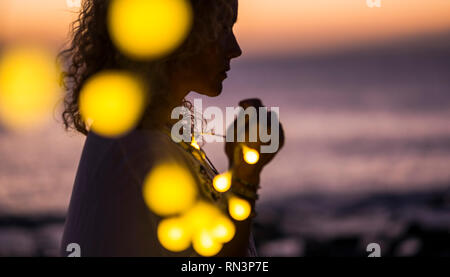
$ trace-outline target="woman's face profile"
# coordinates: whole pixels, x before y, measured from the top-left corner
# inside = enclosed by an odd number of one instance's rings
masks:
[[[220,34],[217,40],[212,43],[207,47],[198,55],[194,57],[190,63],[189,69],[182,73],[184,81],[187,85],[187,89],[210,97],[218,96],[222,91],[222,83],[227,77],[226,72],[230,70],[230,63],[231,59],[238,57],[242,54],[240,47],[233,32],[233,26],[224,26],[221,30]],[[236,22],[238,13],[238,0],[232,0],[233,14],[233,24]]]

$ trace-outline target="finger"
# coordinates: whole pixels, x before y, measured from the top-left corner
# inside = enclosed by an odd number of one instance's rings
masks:
[[[267,123],[268,129],[271,135],[272,135],[272,129],[271,131],[272,121],[272,116],[274,116],[275,124],[278,124],[278,133],[279,149],[280,149],[284,146],[285,138],[284,130],[282,125],[277,114],[272,111],[269,111],[267,115]],[[274,115],[272,114],[273,112],[274,114]]]
[[[262,101],[260,99],[256,98],[252,98],[250,99],[245,99],[239,102],[239,106],[243,107],[245,109],[249,107],[254,107],[256,108],[263,107]]]

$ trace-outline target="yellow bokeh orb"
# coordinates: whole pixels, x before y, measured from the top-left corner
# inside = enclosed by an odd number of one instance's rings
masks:
[[[195,136],[192,136],[191,142],[191,146],[197,150],[200,150],[200,147],[195,139]]]
[[[210,229],[213,225],[212,224],[221,214],[220,210],[215,206],[207,202],[203,201],[199,201],[190,209],[183,215],[186,223],[190,229],[194,232],[198,232],[198,230],[206,229]]]
[[[234,219],[238,221],[242,221],[248,218],[251,213],[251,206],[249,202],[247,200],[243,199],[233,196],[234,197],[230,197],[228,204],[228,208],[230,216]]]
[[[259,160],[259,152],[256,150],[251,148],[244,145],[242,149],[243,149],[243,156],[246,163],[251,164],[256,164]]]
[[[108,27],[110,35],[117,48],[129,56],[138,59],[149,59],[161,57],[167,55],[181,45],[190,30],[192,23],[192,8],[187,0],[113,0],[109,6],[108,17]]]
[[[45,50],[35,47],[19,46],[7,50],[0,58],[0,119],[4,125],[11,129],[20,130],[36,127],[43,123],[50,118],[53,113],[60,96],[59,79],[60,72],[58,67],[55,62],[56,58],[50,53]]]
[[[145,202],[152,211],[161,216],[167,216],[186,212],[194,205],[197,197],[197,187],[194,179],[188,170],[175,164],[162,164],[157,166],[150,172],[145,181],[143,189],[143,194]]]
[[[211,231],[205,229],[197,232],[193,237],[193,247],[196,252],[201,255],[206,257],[210,257],[215,255],[219,253],[223,246],[223,244],[216,240],[211,232]]]
[[[192,236],[188,228],[186,228],[184,223],[182,219],[178,218],[172,218],[168,219],[165,219],[160,222],[157,229],[157,233],[158,239],[162,246],[168,250],[174,252],[180,252],[185,250],[191,245]]]
[[[212,235],[215,240],[222,243],[226,243],[232,240],[235,234],[236,229],[233,222],[226,216],[223,215],[219,217],[214,221],[213,226],[211,230]]]
[[[100,135],[108,137],[117,137],[125,134],[135,127],[139,120],[144,110],[146,98],[143,86],[138,79],[128,73],[117,71],[105,71],[91,77],[85,84],[80,92],[79,101],[79,107],[80,113],[84,121],[89,125],[91,130]]]
[[[213,187],[219,192],[225,192],[229,190],[231,186],[231,172],[225,172],[227,173],[220,174],[215,176],[213,180]]]

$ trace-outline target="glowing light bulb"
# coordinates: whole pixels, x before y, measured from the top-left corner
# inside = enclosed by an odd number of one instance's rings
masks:
[[[198,144],[195,139],[195,136],[192,136],[191,142],[191,146],[198,150],[200,150],[200,146]]]
[[[185,39],[192,25],[192,8],[187,0],[113,0],[109,7],[108,14],[108,27],[111,38],[117,47],[124,53],[136,59],[151,59],[167,55],[178,47]]]
[[[259,152],[256,150],[251,148],[244,145],[242,146],[244,160],[249,164],[256,164],[259,160]]]
[[[213,182],[213,187],[219,192],[225,192],[229,190],[231,186],[231,172],[225,172],[227,173],[220,174],[214,177]]]
[[[145,103],[145,97],[143,87],[137,79],[128,73],[117,71],[105,71],[94,76],[86,82],[80,93],[79,103],[80,113],[84,121],[91,124],[90,128],[97,134],[108,137],[117,137],[125,134],[131,130],[137,124],[144,109]]]
[[[207,202],[203,201],[199,201],[190,209],[183,215],[183,217],[186,223],[193,232],[198,232],[198,230],[206,229],[210,229],[212,226],[212,222],[221,215],[220,210],[213,205]]]
[[[212,233],[213,238],[219,242],[224,243],[226,243],[232,240],[235,234],[235,227],[232,221],[226,216],[222,215],[223,216],[220,216],[214,221],[213,226],[211,231]]]
[[[161,221],[158,226],[157,233],[158,239],[162,246],[168,250],[174,252],[180,252],[187,249],[190,246],[192,238],[191,234],[188,228],[186,228],[184,222],[179,218],[169,218]]]
[[[60,95],[60,90],[58,82],[60,72],[54,61],[55,59],[52,55],[45,50],[39,48],[24,46],[8,49],[2,56],[0,60],[0,119],[6,127],[17,130],[21,130],[33,128],[42,124],[50,118],[53,112]]]
[[[235,227],[233,222],[226,216],[214,205],[208,202],[200,201],[183,215],[183,220],[186,226],[190,231],[192,233],[193,241],[192,240],[194,250],[199,254],[203,256],[215,256],[222,248],[224,243],[228,242],[235,236]]]
[[[162,164],[157,166],[150,172],[145,181],[143,191],[144,200],[151,210],[157,214],[162,216],[166,216],[188,211],[195,203],[197,195],[197,187],[195,182],[189,171],[175,164]]]
[[[204,229],[195,234],[193,238],[193,247],[195,251],[199,254],[203,256],[210,257],[215,255],[219,253],[223,246],[223,244],[215,240],[214,237],[211,232],[205,229]]]
[[[248,218],[251,212],[251,206],[249,202],[247,200],[232,196],[229,200],[228,207],[229,213],[233,219],[237,220],[238,221],[242,221]]]

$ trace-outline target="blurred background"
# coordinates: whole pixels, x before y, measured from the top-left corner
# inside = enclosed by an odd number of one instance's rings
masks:
[[[261,197],[257,207],[258,215],[255,221],[255,237],[260,256],[369,256],[366,247],[369,243],[379,243],[382,256],[450,256],[450,16],[450,2],[446,0],[381,0],[381,7],[370,8],[365,0],[241,0],[235,31],[244,56],[232,62],[232,68],[221,95],[214,99],[202,97],[205,106],[236,106],[241,99],[259,97],[267,107],[280,107],[280,118],[286,134],[286,146],[263,173]],[[56,256],[77,167],[85,137],[73,132],[65,132],[60,117],[61,107],[55,106],[53,115],[43,126],[25,131],[17,131],[0,125],[0,256]],[[54,0],[0,0],[0,57],[6,48],[24,44],[45,47],[55,55],[68,41],[69,24],[75,19],[78,1]],[[209,157],[220,171],[227,170],[227,161],[221,143],[212,143],[204,146]],[[200,96],[191,94],[190,99]]]

